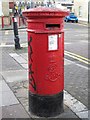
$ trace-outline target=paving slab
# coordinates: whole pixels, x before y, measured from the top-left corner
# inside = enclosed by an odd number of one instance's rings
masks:
[[[10,53],[9,55],[16,61],[19,63],[27,63],[27,61],[21,56],[15,53]]]
[[[19,99],[22,104],[26,104],[28,101],[28,94],[29,82],[27,81],[20,81],[22,82],[17,82],[9,83],[9,85],[12,90],[17,98]]]
[[[9,106],[5,107],[7,106],[3,107],[2,108],[2,118],[30,118],[30,116],[28,114],[22,106],[21,104],[16,104],[18,105]]]
[[[0,107],[0,120],[2,119],[2,107]]]
[[[0,92],[0,99],[1,97],[0,102],[0,107],[3,106],[7,106],[12,105],[20,103],[19,102],[15,96],[12,91],[8,91],[6,92]]]
[[[2,61],[1,66],[2,64],[2,70],[0,71],[6,71],[15,70],[19,70],[23,69],[21,65],[20,67],[20,63],[19,65],[18,62],[15,61],[9,54],[10,50],[12,53],[16,51],[10,47],[8,49],[4,48],[2,48],[2,54],[1,52],[2,56]]]
[[[28,53],[23,53],[19,55],[24,58],[24,59],[28,61]]]
[[[28,69],[28,64],[21,64],[21,65],[24,69]]]
[[[1,74],[2,72],[1,70],[0,73],[0,81],[4,80],[4,79]]]
[[[7,82],[12,82],[19,81],[17,82],[21,81],[25,81],[29,79],[28,78],[27,70],[17,70],[13,71],[6,71],[1,73],[4,78],[6,81]]]
[[[7,92],[12,90],[8,87],[8,86],[6,82],[3,80],[1,81],[0,82],[0,92]]]
[[[84,111],[82,112],[76,113],[79,117],[83,119],[84,118],[86,118],[87,120],[88,116],[88,111]]]
[[[0,82],[0,99],[1,97],[0,102],[0,108],[2,106],[6,106],[19,103],[12,91],[4,80],[3,80],[1,81]]]

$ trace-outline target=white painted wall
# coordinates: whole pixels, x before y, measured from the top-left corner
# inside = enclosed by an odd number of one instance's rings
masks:
[[[9,2],[2,2],[2,11],[4,16],[9,16]]]
[[[2,1],[0,1],[0,16],[2,16]]]
[[[0,28],[1,26],[1,22],[2,10],[2,0],[0,0]]]
[[[79,19],[79,20],[83,21],[88,22],[88,1],[90,0],[74,0],[74,5],[73,10]],[[81,9],[81,15],[80,13],[80,9]],[[81,8],[80,8],[80,7],[81,7]]]

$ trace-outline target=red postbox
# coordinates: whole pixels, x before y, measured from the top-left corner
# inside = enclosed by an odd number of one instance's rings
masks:
[[[28,57],[29,77],[29,108],[30,112],[36,115],[41,116],[49,117],[50,116],[55,116],[59,114],[63,111],[63,99],[64,79],[64,32],[63,30],[64,26],[64,22],[63,18],[69,13],[67,11],[63,11],[59,9],[54,8],[50,8],[40,7],[38,8],[30,9],[26,11],[23,12],[23,14],[26,18],[27,16],[28,30],[27,28],[28,36]]]

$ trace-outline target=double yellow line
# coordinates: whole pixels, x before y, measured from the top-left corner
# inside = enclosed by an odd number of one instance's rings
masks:
[[[68,51],[65,51],[64,54],[68,56],[77,60],[86,64],[90,64],[90,60],[89,59],[79,55]]]

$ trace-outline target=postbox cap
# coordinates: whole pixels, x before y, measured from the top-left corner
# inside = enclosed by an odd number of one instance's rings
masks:
[[[55,8],[43,7],[36,7],[38,8],[33,8],[23,11],[23,15],[28,18],[39,17],[37,16],[42,17],[64,17],[68,15],[69,13],[69,11],[60,9],[59,8]]]

